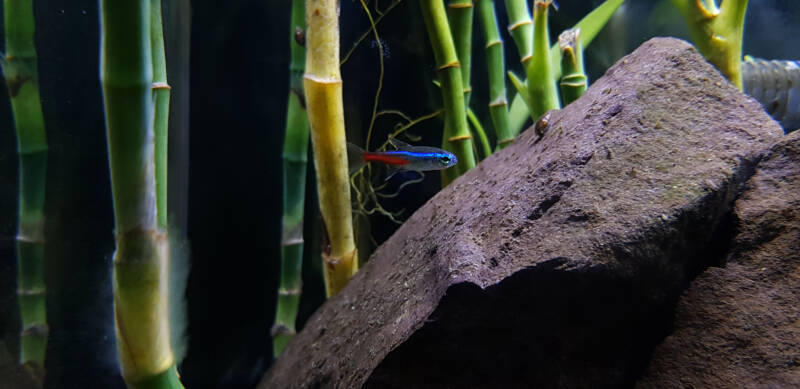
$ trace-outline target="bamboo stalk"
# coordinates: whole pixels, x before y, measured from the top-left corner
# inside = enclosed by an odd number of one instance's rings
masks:
[[[550,43],[548,27],[548,11],[553,0],[535,0],[533,10],[534,29],[533,48],[533,56],[527,67],[527,84],[531,101],[531,117],[535,121],[550,109],[560,109],[558,93],[550,53]]]
[[[22,323],[20,338],[21,343],[19,359],[20,364],[33,363],[39,369],[43,368],[47,341],[49,331],[46,318],[46,288],[44,280],[44,263],[45,241],[44,233],[45,215],[45,192],[48,148],[38,86],[37,56],[34,43],[34,17],[32,0],[4,0],[6,55],[2,63],[3,71],[9,94],[17,135],[19,162],[18,233],[16,238],[18,271],[18,300]]]
[[[509,23],[508,30],[517,48],[523,70],[527,72],[529,64],[533,55],[533,25],[527,3],[527,0],[505,0]],[[508,73],[513,85],[517,91],[517,95],[525,104],[528,108],[525,113],[531,112],[531,100],[529,90],[525,82],[522,82],[516,75],[509,71]]]
[[[168,156],[169,114],[171,95],[171,87],[167,81],[167,70],[162,15],[162,0],[151,0],[150,18],[151,46],[153,73],[152,89],[154,106],[153,121],[157,225],[166,237],[169,233],[168,222]],[[173,356],[173,363],[169,369],[149,380],[144,384],[135,385],[140,388],[182,388],[177,372],[177,364],[182,357],[182,353],[176,356],[173,346],[175,341],[179,341],[183,328],[175,329],[168,326],[183,326],[183,323],[170,322],[171,316],[168,314],[159,320],[165,321],[170,331],[169,336],[169,344],[170,352]],[[170,265],[175,266],[186,265],[175,256],[184,255],[179,249],[174,251],[168,242],[163,267],[158,271],[170,277]],[[185,309],[179,301],[168,298],[181,296],[184,290],[182,289],[159,297],[165,301],[168,309]],[[173,282],[179,285],[185,285],[185,279],[179,282],[173,276],[178,273],[173,273],[171,278],[165,278],[161,280],[164,289],[177,287]],[[178,344],[178,348],[186,347]],[[172,337],[177,333],[178,337]]]
[[[625,0],[606,0],[583,18],[573,28],[581,28],[580,42],[583,47],[587,47],[602,29],[613,14]],[[509,126],[511,134],[515,136],[519,133],[530,116],[526,106],[525,97],[518,94],[513,98],[509,111]],[[559,80],[561,76],[561,71],[560,67],[561,59],[560,47],[556,44],[551,46],[550,55],[553,68],[553,80]]]
[[[462,78],[462,87],[464,95],[464,103],[466,108],[469,108],[471,89],[470,81],[471,75],[472,28],[474,11],[472,0],[449,0],[447,8],[447,14],[448,22],[452,30],[452,36],[458,60],[459,60]]]
[[[332,296],[342,289],[358,268],[357,252],[354,243],[351,208],[342,96],[342,82],[339,66],[339,28],[337,0],[306,0],[306,21],[308,26],[306,34],[306,72],[304,76],[304,87],[313,148],[321,213],[329,235],[330,251],[323,253],[324,273],[327,295]]]
[[[478,0],[478,15],[484,30],[489,90],[489,111],[497,137],[497,149],[502,149],[513,141],[508,126],[508,106],[504,76],[505,70],[503,43],[499,31],[494,4],[494,0]]]
[[[509,23],[508,30],[512,37],[516,45],[523,68],[527,69],[527,63],[531,58],[533,50],[533,24],[526,0],[505,0]]]
[[[576,100],[584,93],[588,86],[588,79],[585,73],[583,60],[582,49],[579,38],[580,34],[580,28],[565,30],[559,37],[559,45],[561,50],[562,56],[561,66],[563,75],[560,81],[560,88],[564,105],[567,105]]]
[[[167,307],[168,254],[169,250],[165,229],[159,227],[156,188],[155,144],[153,125],[154,111],[153,90],[153,58],[151,36],[151,0],[122,2],[110,0],[101,0],[101,79],[104,101],[115,220],[116,250],[114,254],[114,296],[118,353],[122,375],[130,388],[148,387],[181,388],[170,344]]]
[[[688,24],[692,40],[703,55],[710,62],[738,88],[742,89],[741,63],[742,59],[742,41],[744,22],[748,0],[724,0],[719,8],[714,0],[672,0]]]
[[[460,67],[443,4],[437,0],[420,0],[423,17],[437,64],[437,68],[441,81],[441,89],[443,97],[444,117],[443,148],[455,154],[459,162],[454,166],[442,172],[442,182],[444,187],[476,164],[472,148],[472,138],[467,123]]]
[[[153,125],[155,140],[155,160],[156,170],[155,174],[157,219],[158,227],[167,231],[167,184],[168,126],[170,95],[171,88],[167,82],[167,76],[163,29],[162,23],[161,0],[151,0],[151,16],[150,20],[153,75],[153,88],[154,108]]]
[[[283,155],[283,230],[281,248],[281,277],[277,297],[275,321],[271,331],[273,342],[273,355],[278,357],[288,342],[295,334],[295,322],[302,289],[301,272],[304,242],[303,233],[304,208],[309,130],[308,118],[305,110],[302,80],[304,70],[305,52],[301,35],[305,30],[305,13],[304,0],[293,0],[290,28],[290,87],[287,110],[286,132]]]

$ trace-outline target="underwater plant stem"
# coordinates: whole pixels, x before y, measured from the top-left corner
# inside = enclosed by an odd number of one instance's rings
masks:
[[[283,208],[281,254],[281,275],[277,298],[275,319],[271,332],[273,343],[273,356],[278,357],[296,331],[295,324],[302,288],[301,270],[304,244],[303,229],[307,159],[309,139],[309,127],[307,114],[304,108],[304,100],[302,79],[305,65],[305,49],[295,38],[296,31],[305,31],[305,13],[304,0],[293,0],[290,21],[290,75],[283,158]]]
[[[126,1],[101,0],[101,80],[104,102],[115,221],[116,250],[113,257],[114,267],[114,299],[118,356],[123,377],[129,387],[156,387],[181,388],[174,365],[174,358],[170,345],[167,303],[168,256],[169,248],[165,229],[159,228],[156,195],[155,143],[153,125],[154,104],[153,97],[153,61],[151,47],[151,0]]]
[[[588,80],[584,70],[582,47],[580,43],[580,28],[566,30],[559,35],[559,45],[561,50],[562,56],[561,66],[563,75],[560,81],[560,89],[564,105],[567,105],[576,100],[587,90]]]
[[[460,65],[465,108],[469,108],[471,89],[470,81],[471,75],[472,30],[474,10],[472,0],[449,0],[447,6],[447,12],[448,22],[451,27],[452,35],[456,52]]]
[[[509,23],[508,30],[512,37],[516,45],[523,68],[527,68],[526,64],[532,55],[533,45],[533,24],[526,0],[505,0]]]
[[[527,67],[528,86],[531,103],[531,117],[535,121],[550,109],[560,109],[559,98],[556,83],[557,79],[553,75],[553,68],[550,53],[550,43],[548,27],[548,10],[553,0],[535,0],[533,7],[534,33],[533,44],[533,56]]]
[[[506,95],[504,49],[497,22],[494,0],[477,0],[479,19],[484,30],[489,90],[489,111],[497,137],[497,149],[502,149],[513,141],[508,126],[508,103]]]
[[[459,162],[454,166],[442,171],[442,183],[444,187],[465,172],[475,166],[475,160],[472,148],[472,139],[467,122],[460,67],[443,4],[437,0],[419,0],[428,35],[434,53],[441,82],[441,90],[443,98],[444,116],[443,148],[455,154]]]
[[[320,208],[329,238],[330,250],[323,253],[324,273],[327,295],[332,296],[344,287],[358,267],[357,253],[354,242],[346,145],[342,95],[342,82],[339,66],[339,39],[338,0],[306,0],[306,71],[303,78],[317,179]]]
[[[2,63],[3,72],[9,94],[17,135],[19,164],[18,229],[16,240],[18,272],[18,286],[17,293],[22,322],[20,338],[21,343],[19,359],[20,364],[31,363],[43,367],[49,330],[46,318],[46,288],[44,280],[45,225],[45,192],[48,148],[38,84],[37,56],[34,43],[34,17],[32,0],[4,0],[5,58]]]
[[[479,142],[481,146],[482,150],[482,155],[481,160],[491,154],[492,150],[489,143],[488,138],[483,127],[475,114],[472,109],[467,108],[467,116],[470,123],[474,131],[478,136]]]
[[[586,48],[603,28],[607,22],[615,12],[626,0],[606,0],[583,18],[572,28],[581,28],[580,41],[582,46]],[[515,136],[520,133],[524,125],[530,116],[523,97],[518,93],[513,99],[509,111],[509,126],[511,134]],[[559,80],[561,76],[561,53],[558,44],[551,45],[550,54],[553,72],[552,75],[554,80]]]
[[[508,30],[512,37],[517,49],[523,69],[526,73],[531,60],[533,52],[533,25],[527,3],[527,0],[506,0],[505,2],[509,23]],[[526,115],[531,111],[530,106],[530,94],[527,85],[516,76],[512,71],[507,72],[517,92],[517,97],[529,108],[525,110]]]
[[[156,193],[157,223],[159,228],[167,229],[167,178],[168,123],[171,88],[167,82],[167,74],[162,19],[161,0],[151,0],[151,17],[150,21],[153,76],[153,89],[154,108],[153,125],[155,141]]]
[[[683,16],[689,28],[690,34],[694,43],[707,60],[715,66],[732,83],[741,90],[742,86],[741,66],[742,56],[742,42],[744,23],[748,0],[725,0],[718,9],[714,0],[709,0],[704,3],[698,0],[671,0]]]

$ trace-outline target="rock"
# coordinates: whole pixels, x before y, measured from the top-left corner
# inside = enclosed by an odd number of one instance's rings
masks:
[[[735,204],[738,231],[728,260],[724,267],[711,267],[695,279],[678,304],[674,331],[656,350],[645,375],[637,386],[643,388],[720,388],[729,387],[752,388],[800,388],[800,135],[796,132],[774,145],[759,163],[755,175],[748,180],[744,192]]]
[[[632,386],[641,374],[655,345],[668,334],[674,306],[691,279],[711,264],[722,262],[730,238],[733,201],[753,172],[760,153],[784,133],[755,102],[731,86],[688,44],[677,39],[651,39],[607,71],[580,99],[561,110],[551,112],[541,137],[531,130],[450,184],[410,217],[339,294],[328,300],[309,320],[261,382],[260,387],[282,388],[299,387],[589,387],[594,388]]]

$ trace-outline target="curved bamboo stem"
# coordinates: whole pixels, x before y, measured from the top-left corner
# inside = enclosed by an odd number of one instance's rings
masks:
[[[475,114],[472,109],[467,108],[467,114],[468,120],[471,125],[473,130],[478,136],[478,140],[482,150],[482,154],[475,153],[476,156],[481,156],[479,159],[481,160],[489,156],[493,152],[489,144],[488,138],[483,127]]]

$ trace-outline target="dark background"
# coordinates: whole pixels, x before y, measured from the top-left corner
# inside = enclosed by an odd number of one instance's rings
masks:
[[[188,308],[188,353],[180,369],[183,382],[190,388],[251,388],[272,362],[269,329],[272,323],[279,262],[281,153],[288,86],[289,0],[195,1],[190,12],[183,1],[166,1],[165,23],[173,98],[170,137],[170,216],[177,245],[190,247],[191,268],[185,297]],[[99,78],[98,2],[94,0],[35,1],[40,86],[50,146],[47,188],[47,251],[48,319],[51,331],[48,347],[46,388],[124,387],[116,363],[110,278],[113,243],[113,219]],[[399,109],[413,118],[439,109],[440,97],[432,84],[435,68],[416,0],[401,2],[378,27],[384,41],[386,74],[380,109]],[[0,100],[0,346],[15,356],[18,346],[19,316],[16,308],[14,238],[16,227],[16,142],[7,99]],[[686,36],[684,24],[667,2],[633,0],[586,52],[590,79],[597,79],[614,61],[654,35]],[[746,28],[745,53],[764,58],[800,58],[798,15],[799,3],[787,0],[751,1]],[[348,138],[363,146],[378,77],[377,50],[370,37],[342,68]],[[486,125],[488,121],[483,40],[476,16],[471,105]],[[300,325],[325,298],[317,260],[308,249],[304,265],[304,291],[299,316]],[[358,1],[341,1],[342,51],[348,50],[368,25]],[[385,205],[392,210],[406,209],[405,218],[438,189],[438,175],[430,174],[425,181]],[[551,38],[578,20],[600,1],[562,1],[560,12],[551,13]],[[421,145],[441,143],[441,122],[436,118],[410,130],[422,138]],[[514,44],[505,31],[503,1],[496,1],[507,55],[507,66],[521,74]],[[308,194],[306,242],[319,242],[319,232],[312,193]],[[379,216],[372,219],[371,234],[378,243],[386,239],[398,226]],[[374,148],[399,120],[391,117],[377,121]],[[187,40],[191,15],[190,47]]]

